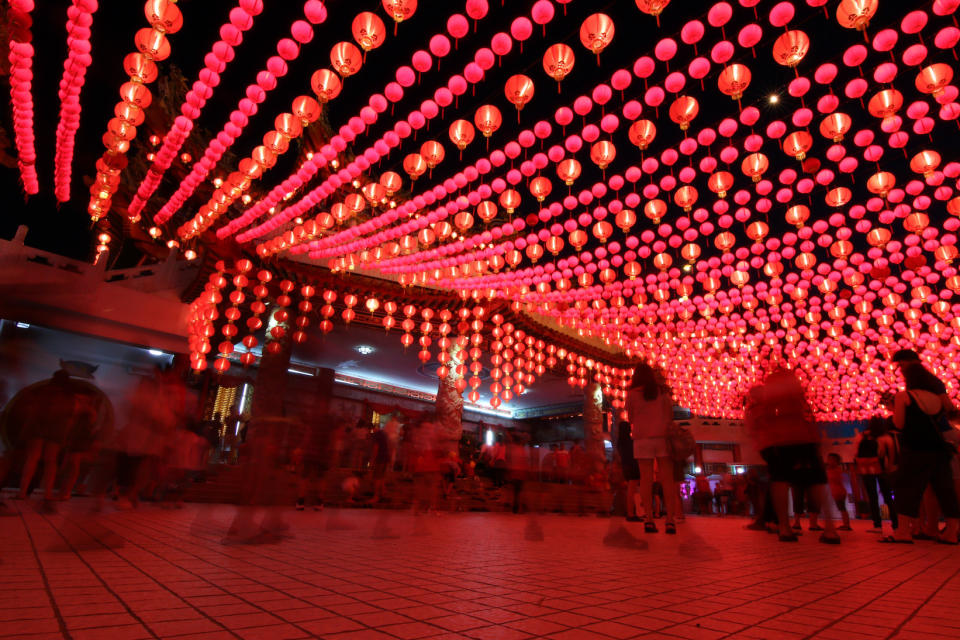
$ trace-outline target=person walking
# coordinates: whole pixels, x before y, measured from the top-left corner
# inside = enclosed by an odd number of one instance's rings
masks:
[[[54,486],[57,474],[59,454],[70,433],[75,415],[78,389],[67,370],[60,368],[50,378],[25,388],[10,401],[11,409],[22,422],[20,432],[26,445],[18,498],[25,499],[29,496],[33,477],[41,460],[43,461],[43,473],[41,483],[44,500],[44,508],[49,511],[54,510]]]
[[[847,495],[846,486],[844,480],[844,473],[842,460],[838,453],[831,453],[827,455],[826,467],[826,471],[831,495],[841,516],[842,522],[842,526],[837,530],[846,531],[852,531],[849,514],[846,505]]]
[[[827,478],[820,452],[820,432],[812,418],[812,412],[806,400],[803,387],[793,371],[781,366],[769,374],[763,384],[756,386],[749,392],[746,425],[769,469],[771,481],[771,497],[778,521],[780,542],[795,542],[798,538],[791,527],[788,512],[788,500],[791,484],[808,493],[812,511],[819,512],[821,507],[828,508]],[[832,518],[826,517],[824,523],[824,531],[820,538],[821,543],[840,544],[840,539]]]
[[[619,423],[616,451],[621,466],[623,478],[626,483],[626,522],[641,522],[642,518],[637,515],[637,506],[636,502],[637,484],[640,477],[640,472],[633,450],[633,440],[631,434],[631,426],[629,422],[624,421]]]
[[[960,509],[952,475],[951,462],[957,451],[944,439],[942,430],[949,427],[947,416],[958,414],[946,391],[945,385],[922,365],[914,352],[902,349],[894,355],[892,361],[898,365],[906,387],[895,395],[893,423],[900,432],[900,462],[895,491],[895,502],[899,518],[899,525],[892,536],[883,536],[880,542],[912,544],[911,530],[917,517],[925,489],[931,486],[946,522],[946,526],[936,539],[940,543],[957,545],[960,528]]]
[[[655,533],[657,529],[653,516],[654,495],[653,486],[655,465],[661,481],[672,482],[674,475],[674,463],[667,441],[667,433],[672,421],[672,402],[670,389],[658,383],[656,372],[648,363],[641,363],[635,369],[626,398],[626,412],[631,426],[635,459],[640,473],[639,492],[647,510],[644,532]],[[666,512],[665,533],[676,534],[676,492],[670,491],[665,494]]]
[[[869,421],[867,427],[861,435],[857,447],[855,462],[858,476],[860,477],[867,495],[873,527],[867,531],[871,533],[882,533],[882,523],[878,491],[888,508],[893,529],[898,529],[898,517],[889,479],[896,470],[899,456],[899,447],[895,435],[891,434],[889,421],[881,416],[873,416]]]

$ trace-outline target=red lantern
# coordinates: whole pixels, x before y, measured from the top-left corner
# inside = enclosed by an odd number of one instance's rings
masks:
[[[332,71],[328,69],[319,69],[311,76],[311,87],[321,103],[326,103],[338,96],[342,88],[342,84],[340,78]]]
[[[615,30],[613,20],[605,14],[601,13],[595,13],[585,19],[581,26],[580,33],[580,39],[583,46],[599,57],[600,52],[608,46],[612,40]]]
[[[751,81],[752,75],[748,67],[739,63],[735,63],[728,66],[722,71],[718,77],[718,86],[721,92],[735,100],[739,101],[742,97],[743,93],[747,88]]]
[[[836,15],[837,21],[842,27],[850,29],[865,30],[878,8],[878,0],[841,0],[837,8]]]
[[[656,126],[652,121],[644,119],[635,121],[629,128],[628,135],[629,140],[641,150],[646,150],[656,137]]]
[[[496,217],[497,213],[497,205],[488,200],[480,202],[477,207],[477,215],[486,223]]]
[[[645,216],[656,224],[659,224],[661,220],[666,213],[667,209],[667,203],[659,198],[647,201],[644,206],[644,212]]]
[[[579,162],[575,159],[571,158],[567,158],[559,163],[557,166],[557,175],[567,186],[571,186],[579,177],[581,174],[582,168]]]
[[[598,141],[591,146],[591,159],[602,171],[616,158],[616,147],[612,142],[606,141]]]
[[[944,88],[952,81],[953,75],[953,71],[950,65],[943,63],[935,63],[923,68],[916,77],[915,83],[916,87],[920,92],[931,95],[937,99],[943,92]]]
[[[660,27],[659,17],[663,11],[669,4],[671,0],[635,0],[638,9],[644,13],[654,16],[657,20],[657,26]]]
[[[548,197],[552,190],[552,186],[550,180],[543,176],[539,176],[530,181],[530,193],[536,198],[538,202],[543,202],[547,196]]]
[[[394,195],[402,186],[402,178],[395,172],[391,171],[387,171],[380,176],[379,182],[384,188],[388,197]]]
[[[450,124],[449,131],[449,136],[451,140],[459,150],[463,150],[474,140],[475,132],[473,125],[469,122],[463,119],[459,119]]]
[[[502,123],[502,116],[500,111],[495,105],[483,105],[477,109],[474,119],[477,129],[480,130],[484,137],[490,137],[493,133],[499,129]]]
[[[529,77],[522,74],[518,74],[509,78],[505,84],[505,94],[508,101],[515,105],[518,111],[518,122],[519,120],[519,112],[532,98],[534,94],[534,82]]]
[[[333,69],[342,77],[345,78],[355,74],[360,68],[362,64],[362,53],[356,46],[349,42],[344,41],[337,44],[331,49],[330,58]]]
[[[742,162],[741,167],[743,172],[755,182],[759,182],[769,167],[769,160],[763,153],[757,152],[746,156]]]
[[[443,147],[440,143],[431,140],[423,143],[420,150],[420,154],[426,162],[428,168],[431,169],[437,166],[445,158],[445,152]]]
[[[352,23],[352,34],[355,40],[365,52],[379,47],[383,42],[385,38],[385,29],[383,21],[375,14],[367,10],[356,15]]]
[[[773,46],[773,58],[778,64],[789,67],[796,67],[808,53],[810,44],[810,40],[805,32],[798,30],[790,30],[778,37]]]
[[[575,58],[572,48],[565,44],[561,43],[557,43],[548,47],[543,57],[543,66],[546,73],[558,83],[558,94],[560,91],[560,83],[573,69]]]
[[[725,198],[729,189],[733,186],[734,178],[730,172],[724,171],[720,171],[711,175],[708,181],[708,188],[712,191],[717,194],[719,198]]]
[[[382,4],[384,9],[397,24],[412,17],[417,9],[418,0],[382,0]]]
[[[671,105],[669,112],[671,120],[678,124],[683,132],[689,129],[690,124],[696,117],[699,111],[699,105],[697,100],[691,96],[679,96]]]
[[[414,153],[406,156],[403,162],[403,167],[413,181],[417,180],[422,175],[427,172],[428,167],[426,161],[423,156],[418,153]]]
[[[784,139],[782,148],[785,153],[794,157],[799,161],[803,161],[806,157],[806,153],[812,145],[812,136],[805,131],[798,131],[790,134]]]

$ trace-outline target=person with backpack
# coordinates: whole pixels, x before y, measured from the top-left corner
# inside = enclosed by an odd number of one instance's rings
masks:
[[[879,542],[913,544],[911,533],[918,515],[923,495],[928,485],[933,489],[947,525],[937,538],[939,543],[957,545],[960,528],[960,506],[953,480],[951,462],[957,451],[943,436],[944,425],[949,429],[948,416],[958,414],[946,391],[946,385],[922,365],[914,352],[902,349],[891,358],[899,366],[906,388],[895,395],[893,422],[900,431],[900,462],[895,491],[899,525],[894,531],[894,535],[881,538]]]
[[[640,473],[638,492],[646,506],[647,516],[644,526],[645,533],[656,533],[657,529],[653,516],[652,507],[654,503],[653,486],[655,462],[661,481],[671,482],[674,477],[674,457],[668,441],[668,434],[673,425],[671,391],[666,386],[659,383],[654,369],[648,363],[641,363],[635,369],[626,398],[626,412],[632,431],[634,454]],[[676,534],[677,492],[672,490],[665,492],[666,512],[665,533]]]
[[[878,495],[883,495],[884,502],[888,508],[893,529],[898,528],[898,517],[891,491],[889,479],[896,468],[898,454],[895,436],[891,434],[888,420],[881,416],[872,416],[857,445],[855,461],[857,474],[861,479],[867,494],[873,526],[868,532],[873,533],[882,533],[882,522]]]

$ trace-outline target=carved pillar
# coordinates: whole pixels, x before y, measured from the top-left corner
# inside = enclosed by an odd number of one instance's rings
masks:
[[[450,352],[451,359],[447,364],[449,371],[448,375],[440,379],[436,398],[437,426],[439,437],[450,445],[458,445],[462,432],[463,399],[461,391],[456,388],[457,381],[463,378],[455,373],[456,366],[463,364],[462,356],[465,354],[455,342],[451,347]]]
[[[599,383],[591,382],[584,388],[584,408],[583,412],[584,434],[584,444],[588,457],[591,461],[594,469],[601,467],[605,458],[603,430],[603,398],[602,389]]]

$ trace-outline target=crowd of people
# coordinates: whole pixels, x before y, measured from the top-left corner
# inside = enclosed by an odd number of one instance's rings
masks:
[[[339,492],[343,505],[386,505],[397,481],[410,481],[414,513],[433,513],[458,501],[458,479],[487,480],[496,498],[517,512],[543,511],[545,486],[573,485],[584,514],[584,490],[606,497],[601,513],[616,514],[605,541],[619,546],[642,547],[634,532],[657,533],[676,534],[687,497],[694,513],[754,516],[747,528],[775,533],[782,542],[796,542],[806,516],[824,544],[840,544],[840,532],[852,530],[849,510],[850,480],[862,482],[872,527],[881,542],[907,544],[926,539],[957,545],[960,528],[960,466],[957,454],[957,432],[949,423],[959,415],[942,382],[923,366],[915,352],[903,349],[891,359],[903,378],[903,390],[886,396],[887,411],[872,418],[856,443],[855,474],[848,474],[839,454],[822,455],[820,431],[795,372],[778,366],[745,398],[746,430],[766,464],[738,474],[720,473],[713,484],[699,467],[691,485],[687,471],[696,444],[691,433],[673,420],[672,393],[660,371],[644,363],[637,365],[626,395],[624,417],[615,430],[612,459],[591,457],[582,441],[531,446],[529,434],[507,429],[482,446],[472,439],[452,440],[439,428],[436,415],[404,420],[400,413],[391,414],[382,426],[363,419],[334,417],[331,428],[314,428],[295,418],[272,416],[251,421],[252,442],[247,440],[248,422],[238,415],[199,424],[187,406],[185,386],[177,371],[160,369],[140,378],[119,423],[110,400],[92,381],[92,373],[64,365],[49,378],[20,390],[0,413],[0,478],[16,475],[21,500],[38,486],[47,512],[78,491],[94,497],[98,506],[110,495],[122,506],[136,506],[143,498],[178,504],[212,458],[243,467],[242,501],[246,507],[277,506],[295,477],[297,510],[322,509],[324,496]],[[251,520],[256,508],[243,511],[232,531],[235,538],[252,539],[278,524]],[[883,519],[890,519],[890,533],[884,536]],[[538,527],[531,525],[531,539],[539,539]]]
[[[63,364],[50,378],[25,387],[6,403],[0,416],[0,479],[6,479],[13,471],[18,477],[18,499],[25,499],[38,487],[43,497],[42,508],[48,512],[56,511],[57,503],[69,500],[76,490],[94,496],[99,508],[109,494],[122,506],[136,506],[144,495],[178,504],[194,476],[205,468],[207,456],[214,443],[202,436],[202,428],[187,413],[185,387],[176,370],[156,368],[150,375],[141,376],[129,398],[124,420],[118,424],[111,399],[92,382],[92,373],[69,363]]]
[[[867,495],[873,528],[882,543],[912,544],[916,540],[934,540],[943,544],[957,545],[960,516],[957,497],[960,490],[960,472],[956,449],[957,433],[949,421],[960,417],[943,384],[921,362],[916,352],[907,349],[896,352],[891,360],[903,379],[904,389],[886,397],[885,406],[893,411],[891,418],[879,414],[872,418],[857,443],[855,467]],[[747,427],[768,467],[769,488],[756,508],[756,519],[749,528],[776,533],[782,542],[795,542],[802,529],[801,514],[809,513],[809,530],[821,532],[820,541],[831,545],[840,543],[839,531],[852,531],[847,505],[848,495],[842,459],[835,452],[822,459],[820,430],[813,420],[799,380],[792,371],[781,367],[769,374],[763,384],[751,390],[747,405]],[[882,494],[893,532],[885,536],[879,499]],[[791,522],[788,510],[792,496],[794,517]],[[839,513],[841,525],[836,527],[835,510]],[[939,528],[941,517],[946,525]]]

